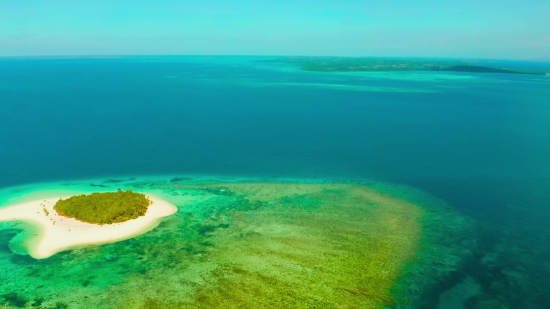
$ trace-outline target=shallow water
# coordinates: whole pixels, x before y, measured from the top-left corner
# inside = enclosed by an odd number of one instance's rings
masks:
[[[154,183],[164,183],[167,187],[190,181],[205,184],[256,182],[266,183],[339,183],[356,182],[411,201],[422,209],[436,206],[438,217],[457,224],[428,223],[423,235],[432,241],[415,254],[434,248],[457,259],[450,258],[437,267],[427,262],[403,270],[398,286],[408,286],[411,290],[391,292],[411,300],[407,306],[426,308],[473,308],[500,307],[545,308],[549,302],[544,292],[550,275],[550,230],[547,223],[550,218],[550,136],[549,107],[550,81],[547,76],[426,72],[379,73],[329,73],[303,72],[292,66],[256,62],[256,57],[164,57],[156,58],[98,59],[54,59],[0,60],[0,145],[7,145],[0,152],[0,187],[8,188],[0,196],[3,205],[41,196],[114,189],[141,181],[141,189],[156,193],[177,205],[189,207],[190,201],[165,192],[167,188],[152,189]],[[75,307],[86,295],[94,306],[108,306],[115,287],[122,289],[131,276],[161,278],[163,268],[153,275],[152,264],[142,262],[132,250],[156,238],[175,239],[161,233],[183,227],[181,238],[193,238],[195,250],[223,250],[200,239],[200,222],[215,210],[214,206],[193,201],[192,218],[181,218],[182,212],[166,222],[184,220],[137,239],[111,245],[62,253],[40,262],[17,253],[25,253],[11,239],[19,230],[5,228],[1,233],[4,270],[0,288],[6,304],[31,306],[41,296],[50,308],[58,301]],[[56,278],[52,269],[66,264],[65,281],[54,284],[31,283],[21,278]],[[51,298],[56,290],[82,299]],[[462,236],[475,225],[475,244]],[[346,287],[350,298],[363,296],[362,291]],[[450,238],[456,246],[448,252],[435,244],[447,244]],[[94,269],[94,277],[84,284],[80,277]],[[215,231],[215,236],[224,237],[229,225]],[[113,268],[98,269],[113,258]],[[165,301],[193,302],[184,297]],[[208,267],[211,260],[190,268]],[[142,306],[144,300],[135,300],[135,306]],[[189,272],[182,280],[196,277]],[[89,264],[77,262],[80,255]],[[416,188],[406,189],[395,182]],[[429,272],[420,270],[430,264]],[[453,269],[461,271],[449,277]],[[148,304],[155,307],[155,297]]]
[[[116,308],[241,308],[245,307],[282,308],[331,308],[337,306],[344,308],[378,308],[389,305],[412,307],[425,301],[405,281],[415,281],[418,290],[436,289],[438,282],[452,277],[451,272],[467,265],[473,254],[464,250],[478,250],[477,228],[474,223],[410,189],[406,192],[425,202],[415,204],[399,197],[398,190],[389,195],[387,185],[317,182],[267,182],[257,179],[210,182],[191,180],[181,181],[134,179],[114,185],[104,181],[92,181],[104,185],[103,190],[114,190],[119,186],[165,198],[179,207],[178,214],[163,219],[159,227],[139,237],[111,244],[66,251],[42,260],[35,260],[25,255],[26,240],[35,238],[32,233],[15,234],[20,227],[17,223],[5,224],[2,234],[7,238],[15,236],[0,254],[3,305],[16,308],[33,307]],[[71,190],[84,193],[95,188],[81,183],[65,183]],[[20,195],[19,190],[9,188],[4,194]],[[455,243],[464,238],[470,238],[468,243]],[[450,260],[454,262],[440,264],[439,260]]]

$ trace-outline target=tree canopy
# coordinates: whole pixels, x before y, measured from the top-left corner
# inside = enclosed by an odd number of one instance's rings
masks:
[[[130,189],[126,191],[94,193],[87,195],[84,194],[70,197],[66,199],[61,199],[54,205],[54,209],[61,215],[67,217],[74,218],[80,221],[98,224],[108,224],[124,222],[145,215],[148,208],[152,203],[144,194],[132,192]]]

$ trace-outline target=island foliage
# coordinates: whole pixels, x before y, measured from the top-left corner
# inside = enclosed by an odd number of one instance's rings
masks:
[[[94,193],[86,195],[84,194],[70,197],[66,199],[61,199],[54,205],[54,209],[61,215],[67,217],[74,218],[80,221],[98,224],[109,224],[122,222],[137,218],[144,215],[152,201],[143,194],[134,192],[129,190],[125,191],[111,192]]]

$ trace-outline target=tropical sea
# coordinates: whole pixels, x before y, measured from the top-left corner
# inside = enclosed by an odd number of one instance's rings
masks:
[[[128,281],[158,282],[167,276],[169,269],[182,269],[177,280],[187,296],[156,299],[152,288],[146,299],[117,300],[131,308],[215,308],[261,308],[270,305],[262,301],[281,294],[279,289],[263,295],[259,287],[284,285],[289,308],[498,308],[549,308],[550,262],[550,76],[484,73],[422,72],[309,72],[285,63],[261,62],[272,57],[162,57],[46,58],[0,58],[0,206],[70,192],[107,191],[122,187],[157,194],[179,207],[176,219],[166,219],[156,230],[131,240],[103,246],[66,251],[44,260],[34,260],[25,254],[24,239],[29,236],[22,226],[4,223],[0,235],[0,304],[8,308],[114,308],[113,295],[130,295]],[[431,216],[421,228],[412,225],[402,244],[420,240],[422,262],[397,273],[390,283],[403,302],[364,303],[369,294],[356,283],[339,284],[333,299],[301,293],[299,285],[315,290],[304,277],[258,279],[250,274],[269,269],[266,265],[244,270],[245,266],[211,278],[219,265],[250,265],[252,259],[221,260],[221,252],[243,251],[250,243],[223,248],[227,235],[247,233],[230,229],[251,225],[257,238],[273,221],[258,225],[267,215],[290,226],[318,231],[336,229],[354,220],[336,209],[338,200],[353,204],[359,197],[356,185],[416,205]],[[284,229],[280,226],[257,246],[280,255],[268,266],[279,265],[275,272],[299,273],[311,259],[291,259],[280,254],[290,248],[270,246]],[[241,289],[238,303],[220,303],[221,299],[236,292],[218,289],[221,280],[263,283]],[[395,210],[395,215],[412,212],[413,206],[396,209],[400,202],[383,199],[369,190],[360,196]],[[168,244],[191,243],[178,257],[149,248],[164,241]],[[550,71],[550,64],[513,62],[514,67]],[[233,216],[223,211],[242,212],[257,219],[256,224]],[[338,218],[336,222],[318,221],[323,211]],[[419,284],[417,290],[400,290],[399,286]],[[328,255],[354,251],[342,247]],[[403,264],[413,260],[403,252]],[[289,184],[305,192],[299,196]],[[359,208],[350,208],[356,215],[364,212]],[[281,203],[276,213],[271,202]],[[307,213],[314,217],[297,222]],[[385,213],[375,213],[384,223]],[[356,221],[358,231],[367,228]],[[292,251],[299,257],[307,253]]]

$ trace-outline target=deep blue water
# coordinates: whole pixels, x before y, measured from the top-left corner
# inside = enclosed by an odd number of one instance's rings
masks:
[[[233,57],[163,57],[157,58],[91,59],[1,59],[0,65],[0,187],[32,182],[125,175],[192,174],[235,175],[269,177],[310,177],[349,179],[375,179],[411,185],[443,199],[465,213],[488,222],[512,224],[520,218],[522,223],[542,226],[550,217],[550,76],[421,72],[387,73],[327,73],[303,72],[293,66],[255,62],[261,58]]]

